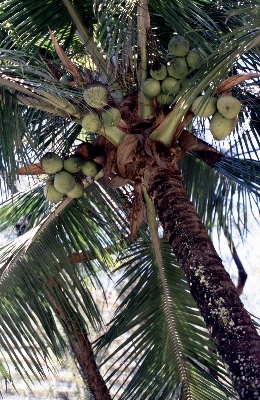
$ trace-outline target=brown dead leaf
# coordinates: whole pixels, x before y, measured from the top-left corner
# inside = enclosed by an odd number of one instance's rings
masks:
[[[33,164],[23,167],[19,168],[17,172],[20,175],[38,175],[45,174],[45,173],[41,166],[41,162]]]
[[[251,79],[255,77],[260,77],[260,74],[256,73],[249,73],[245,74],[241,74],[235,75],[231,77],[226,79],[220,84],[216,90],[217,94],[219,95],[231,89],[235,86],[243,82],[243,81]]]
[[[120,175],[127,178],[134,179],[135,175],[135,171],[136,149],[139,142],[137,137],[134,135],[128,134],[127,133],[121,141],[117,149],[117,167]]]
[[[125,131],[126,133],[128,130],[128,126],[126,122],[122,119],[121,119],[117,126],[118,128]]]
[[[117,151],[115,146],[114,146],[108,141],[103,137],[101,135],[101,137],[105,144],[106,155],[104,159],[104,163],[102,165],[104,166],[103,171],[104,169],[104,179],[106,183],[106,185],[114,190],[127,184],[130,181],[126,178],[122,177],[121,176],[117,174],[116,157],[116,153]],[[96,161],[97,157],[93,159]]]
[[[66,54],[62,48],[57,41],[51,30],[49,28],[49,32],[56,51],[63,65],[67,72],[71,74],[74,80],[77,84],[83,83],[84,81],[80,73],[76,67]]]

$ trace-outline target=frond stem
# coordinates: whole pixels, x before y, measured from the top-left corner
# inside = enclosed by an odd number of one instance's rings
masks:
[[[142,186],[143,193],[146,205],[147,215],[147,219],[154,250],[157,263],[165,301],[167,313],[169,317],[168,319],[177,355],[181,369],[181,374],[183,378],[183,381],[188,397],[191,396],[190,389],[186,387],[185,383],[189,382],[186,366],[182,358],[182,353],[177,335],[176,334],[176,329],[174,326],[174,317],[171,310],[166,282],[160,246],[160,242],[158,234],[158,228],[156,220],[156,211],[153,202],[149,196],[145,187]]]

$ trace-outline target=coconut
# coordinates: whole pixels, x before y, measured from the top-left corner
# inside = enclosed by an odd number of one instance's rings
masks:
[[[45,173],[51,174],[60,171],[63,167],[63,161],[61,157],[57,154],[54,152],[47,152],[41,159],[41,166]]]
[[[66,193],[72,190],[74,187],[76,183],[76,181],[72,174],[66,171],[61,171],[57,173],[56,172],[54,179],[54,186],[56,190],[62,193]]]
[[[72,156],[65,158],[63,162],[63,169],[67,171],[68,172],[72,173],[76,173],[81,169],[82,163],[82,159],[79,157],[75,155],[72,155]]]
[[[193,68],[197,66],[201,61],[201,57],[200,54],[197,49],[194,48],[189,51],[186,57],[186,61],[189,67]]]
[[[82,197],[84,193],[84,190],[83,185],[77,182],[76,183],[74,187],[71,191],[67,192],[66,193],[68,197],[75,198]]]
[[[175,35],[170,41],[168,45],[168,49],[171,54],[178,57],[182,57],[186,56],[189,50],[189,43],[184,37],[180,35]]]
[[[44,190],[44,196],[52,203],[58,203],[62,198],[64,194],[56,190],[53,184],[54,183],[49,182],[45,185]]]
[[[168,105],[172,104],[172,103],[174,100],[174,96],[169,94],[161,93],[156,97],[157,102],[162,105]]]
[[[121,119],[121,114],[119,110],[117,108],[111,107],[110,109],[104,110],[102,112],[102,118],[104,125],[116,126],[120,121]]]
[[[102,126],[102,124],[98,114],[95,112],[87,112],[84,116],[81,122],[82,126],[86,131],[94,133],[98,131]]]
[[[162,82],[161,88],[163,93],[166,94],[170,95],[174,95],[179,92],[180,88],[180,83],[176,78],[170,77],[166,77]]]
[[[86,103],[91,107],[95,108],[100,109],[107,105],[108,99],[108,90],[106,86],[100,82],[92,82],[87,85],[87,86],[83,91],[83,97]]]
[[[208,117],[212,115],[216,112],[217,108],[216,104],[218,100],[214,97],[204,98],[204,96],[198,96],[194,101],[191,108],[195,115],[204,118]]]
[[[210,131],[215,139],[218,140],[222,140],[226,138],[234,129],[237,123],[237,118],[230,119],[226,118],[218,111],[212,116],[212,118],[210,122]]]
[[[241,104],[239,100],[234,97],[230,95],[226,95],[219,97],[217,101],[217,108],[220,113],[226,118],[232,119],[232,118],[236,117],[238,113],[239,113],[241,108]]]
[[[172,77],[176,78],[177,79],[182,79],[186,77],[188,73],[188,66],[186,61],[184,57],[176,57],[169,63],[167,65],[168,74]]]
[[[149,98],[153,98],[158,96],[160,94],[161,90],[161,85],[159,81],[152,78],[149,78],[144,81],[142,86],[141,89],[145,96],[145,97]]]
[[[96,176],[98,172],[98,168],[96,163],[95,162],[91,160],[87,160],[87,161],[83,163],[81,170],[84,175],[92,177]]]
[[[153,79],[158,80],[162,80],[166,78],[167,76],[167,70],[166,66],[162,63],[157,62],[153,64],[150,70],[150,74]]]

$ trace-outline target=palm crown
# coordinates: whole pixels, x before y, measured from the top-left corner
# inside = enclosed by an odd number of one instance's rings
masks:
[[[79,2],[72,4],[69,0],[44,2],[8,0],[1,5],[1,132],[1,169],[5,188],[14,193],[17,173],[36,177],[29,192],[17,192],[1,206],[1,229],[26,222],[21,235],[1,249],[1,345],[25,380],[29,377],[27,366],[38,377],[45,376],[39,361],[41,357],[49,359],[52,352],[59,357],[64,346],[70,346],[94,399],[110,399],[120,374],[127,376],[114,398],[188,399],[258,398],[259,390],[255,383],[259,378],[259,351],[253,345],[260,342],[255,326],[244,309],[237,292],[214,249],[205,229],[210,233],[215,223],[231,241],[234,224],[242,233],[246,226],[246,203],[259,202],[259,135],[257,87],[259,30],[257,24],[258,2],[239,10],[229,3],[157,1],[109,2]],[[102,274],[110,274],[116,263],[120,276],[120,303],[108,328],[104,330],[101,314],[90,292],[96,287],[102,287]],[[66,195],[55,183],[60,170],[45,170],[43,158],[55,152],[63,167],[66,157],[76,155],[85,166],[89,161],[95,172],[67,171],[80,188],[79,196]],[[215,104],[225,94],[239,100],[239,109],[221,128],[221,136],[229,121],[233,121],[224,142],[213,141],[209,126],[216,140],[220,139],[212,127],[213,113],[205,117],[198,116],[211,98]],[[174,53],[168,43],[177,33],[184,39],[197,57],[196,65],[190,61],[187,73],[175,77],[171,69],[173,61],[185,56]],[[121,364],[102,376],[93,356],[125,334],[121,345],[103,361],[104,366],[112,358]],[[30,345],[31,351],[20,359],[9,342],[18,347]],[[179,89],[171,93],[168,80],[162,93],[162,82],[166,76],[176,80]],[[46,181],[60,193],[60,197],[51,202],[46,187]],[[150,80],[160,91],[148,93],[145,86]],[[97,332],[97,339],[92,345],[89,338],[92,328]],[[203,100],[197,110],[194,105],[194,100],[203,94]],[[60,334],[57,320],[62,324],[66,339]],[[3,364],[1,370],[4,376],[10,378]],[[105,113],[115,109],[112,120]],[[233,199],[244,202],[241,210]],[[232,381],[222,363],[226,364],[232,376]],[[184,186],[194,205],[189,202]],[[159,76],[163,65],[164,77]],[[108,96],[101,100],[101,92]]]

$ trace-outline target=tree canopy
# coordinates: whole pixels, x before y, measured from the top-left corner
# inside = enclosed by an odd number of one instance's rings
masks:
[[[243,236],[247,230],[247,215],[259,206],[259,51],[258,2],[239,4],[229,2],[157,0],[121,1],[5,0],[0,6],[0,159],[2,191],[8,194],[1,205],[0,230],[15,226],[18,237],[0,249],[0,308],[1,350],[6,351],[22,377],[29,383],[31,374],[39,378],[45,377],[39,359],[51,360],[52,353],[59,358],[66,345],[70,348],[94,399],[229,399],[259,399],[260,365],[259,338],[256,325],[250,318],[239,298],[247,275],[236,257],[240,281],[236,289],[209,239],[214,227],[224,232],[234,256],[233,231]],[[119,277],[115,288],[119,288],[118,306],[108,326],[104,326],[101,312],[92,295],[95,288],[103,288],[104,279],[111,279],[111,273]],[[17,191],[17,178],[28,176],[27,190]],[[99,362],[100,355],[120,338],[120,345]],[[1,365],[1,374],[11,380],[5,365]],[[65,336],[60,333],[60,323]]]

